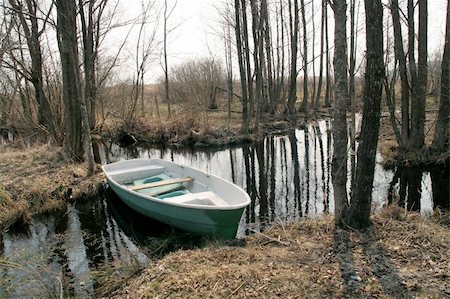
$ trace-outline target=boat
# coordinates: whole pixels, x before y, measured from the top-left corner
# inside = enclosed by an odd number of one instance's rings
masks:
[[[160,159],[133,159],[115,162],[101,167],[105,174],[110,187],[124,203],[134,210],[146,216],[180,229],[197,234],[208,235],[225,239],[235,238],[240,220],[244,210],[250,203],[250,197],[244,190],[233,183],[216,176],[188,166]]]

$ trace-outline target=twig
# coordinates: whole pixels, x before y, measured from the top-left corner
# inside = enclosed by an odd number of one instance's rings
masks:
[[[256,289],[256,291],[260,291],[268,286],[268,284],[265,284]]]
[[[292,245],[288,242],[285,242],[274,238],[262,233],[250,228],[249,230],[268,239],[272,242],[275,242],[285,246],[290,246]]]
[[[239,289],[247,282],[246,281],[242,282],[227,298],[231,298],[231,296],[232,296],[239,291]]]
[[[208,297],[211,298],[214,293],[217,286],[219,282],[219,279],[214,285]]]

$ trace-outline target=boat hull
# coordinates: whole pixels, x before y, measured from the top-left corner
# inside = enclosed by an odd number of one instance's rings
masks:
[[[146,216],[183,230],[198,234],[208,235],[225,239],[231,239],[235,237],[237,232],[238,226],[245,207],[234,209],[203,209],[200,207],[186,207],[166,204],[163,200],[161,202],[148,199],[138,193],[129,191],[122,188],[113,181],[108,178],[108,183],[112,189],[124,203],[134,210]]]

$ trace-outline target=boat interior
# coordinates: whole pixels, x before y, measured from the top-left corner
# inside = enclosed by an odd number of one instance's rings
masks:
[[[130,169],[111,171],[108,173],[113,180],[131,190],[144,195],[173,203],[208,206],[228,206],[227,202],[213,192],[209,190],[202,184],[190,176],[182,177],[176,173],[172,173],[163,166],[157,165],[146,165],[148,166],[135,167]]]

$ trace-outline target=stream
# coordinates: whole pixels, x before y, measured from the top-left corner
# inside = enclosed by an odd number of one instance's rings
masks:
[[[96,199],[70,205],[66,213],[35,219],[26,227],[11,229],[0,236],[0,297],[24,298],[56,296],[63,289],[66,294],[77,297],[93,297],[96,293],[95,271],[119,263],[143,266],[147,265],[158,250],[162,253],[181,248],[193,248],[202,244],[203,240],[141,216],[124,205],[109,189],[105,188]],[[330,168],[332,152],[331,120],[320,120],[309,124],[287,136],[271,136],[256,144],[216,149],[198,150],[133,147],[124,148],[114,143],[99,144],[102,163],[134,158],[160,158],[195,167],[231,181],[245,189],[251,197],[251,204],[246,210],[240,222],[237,237],[261,231],[273,223],[286,224],[308,218],[316,218],[333,211],[334,207]],[[420,211],[423,215],[431,214],[434,207],[449,208],[449,166],[424,170],[416,168],[401,168],[386,171],[381,165],[381,158],[378,154],[373,189],[373,210],[377,211],[393,201],[410,210]]]

